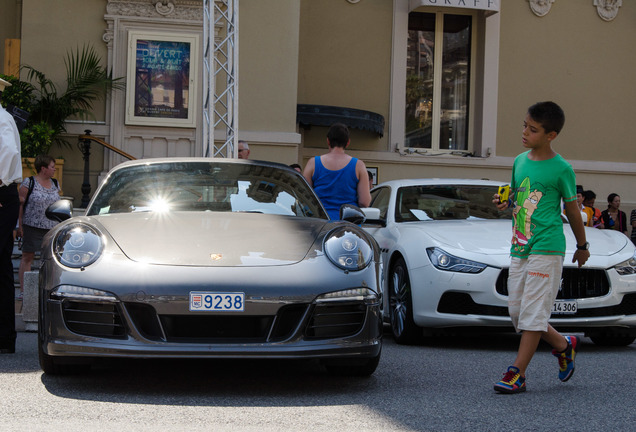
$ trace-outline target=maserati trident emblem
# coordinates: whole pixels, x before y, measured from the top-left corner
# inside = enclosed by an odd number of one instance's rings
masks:
[[[214,261],[216,261],[222,259],[222,254],[218,253],[212,253],[211,255],[210,253],[210,258]]]

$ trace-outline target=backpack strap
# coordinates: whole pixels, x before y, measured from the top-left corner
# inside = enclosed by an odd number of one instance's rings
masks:
[[[35,184],[35,180],[33,176],[30,176],[29,178],[29,182],[28,191],[25,200],[23,204],[23,210],[26,209],[27,204],[30,196],[33,191]]]
[[[30,176],[29,179],[29,183],[28,190],[23,206],[23,212],[25,208],[26,210],[26,206],[28,202],[30,196],[33,191],[35,185],[35,181],[34,176]],[[59,192],[59,186],[58,182],[54,177],[50,179],[54,182],[53,183],[58,190]]]

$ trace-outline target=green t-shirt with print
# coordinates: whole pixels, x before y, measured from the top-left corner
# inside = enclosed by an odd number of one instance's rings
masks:
[[[534,161],[528,158],[529,151],[518,155],[513,163],[511,189],[514,193],[513,224],[513,235],[511,249],[511,255],[519,258],[527,258],[530,254],[551,255],[565,255],[565,236],[563,232],[561,201],[567,202],[576,201],[576,185],[575,174],[571,166],[562,156],[558,155],[548,160]]]

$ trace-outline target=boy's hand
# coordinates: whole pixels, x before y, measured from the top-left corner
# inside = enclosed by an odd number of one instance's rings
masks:
[[[500,202],[500,195],[496,193],[496,194],[493,195],[493,199],[492,201],[495,205],[499,211],[503,211],[507,209],[509,205],[509,201]]]
[[[589,258],[590,254],[589,250],[579,250],[577,249],[574,254],[573,256],[572,263],[577,262],[578,262],[578,268],[582,267]]]

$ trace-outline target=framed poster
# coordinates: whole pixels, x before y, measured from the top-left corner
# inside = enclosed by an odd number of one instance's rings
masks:
[[[129,31],[126,107],[126,124],[139,125],[194,128],[196,124],[196,97],[199,51],[199,36],[194,34],[163,33],[143,31]]]
[[[373,178],[372,182],[373,186],[377,186],[378,184],[378,168],[376,167],[367,167],[367,171],[371,173]]]

